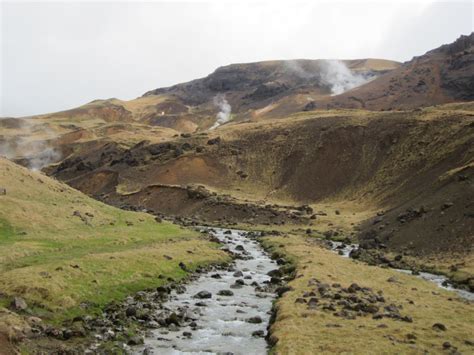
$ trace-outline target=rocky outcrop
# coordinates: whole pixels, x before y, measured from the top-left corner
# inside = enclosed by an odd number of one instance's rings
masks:
[[[293,94],[305,88],[321,93],[329,94],[330,90],[325,82],[321,79],[325,60],[276,60],[272,61],[240,64],[233,64],[219,68],[205,78],[194,80],[190,82],[176,85],[166,88],[161,88],[149,91],[143,96],[160,95],[173,95],[187,105],[201,105],[211,103],[214,96],[219,93],[226,93],[229,98],[234,111],[240,109],[245,110],[256,103],[264,103],[266,99]],[[372,66],[369,60],[344,60],[347,66],[361,74],[365,73],[371,76],[378,76],[397,66],[397,62],[383,61],[388,64],[381,69],[376,65]]]

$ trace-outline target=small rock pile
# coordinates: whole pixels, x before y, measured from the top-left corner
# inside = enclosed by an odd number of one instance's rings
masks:
[[[304,292],[302,296],[296,299],[295,303],[305,304],[309,310],[320,310],[328,312],[333,312],[333,315],[347,319],[356,319],[357,317],[370,316],[374,319],[390,318],[406,322],[412,322],[412,317],[399,313],[403,306],[387,303],[381,290],[375,292],[370,288],[366,287],[362,287],[355,283],[346,288],[337,283],[330,285],[313,278],[308,281],[308,286],[313,287],[311,291]]]

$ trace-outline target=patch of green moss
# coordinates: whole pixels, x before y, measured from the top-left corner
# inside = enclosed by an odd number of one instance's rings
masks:
[[[6,220],[0,218],[0,244],[6,242],[15,235],[15,230],[11,224]]]

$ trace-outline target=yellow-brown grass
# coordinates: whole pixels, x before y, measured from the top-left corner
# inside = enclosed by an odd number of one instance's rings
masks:
[[[179,280],[187,275],[178,265],[182,261],[192,270],[199,265],[227,260],[226,254],[217,249],[215,244],[203,239],[196,233],[169,223],[157,223],[151,215],[120,210],[92,199],[60,182],[18,166],[5,159],[0,159],[0,185],[8,192],[0,197],[0,276],[1,292],[0,305],[8,306],[13,296],[20,296],[26,299],[32,313],[57,321],[85,312],[79,305],[84,302],[91,303],[91,313],[113,300],[120,299],[131,293],[161,284],[169,277]]]
[[[265,243],[286,254],[294,260],[297,266],[297,278],[289,283],[293,289],[277,301],[278,309],[276,320],[272,327],[272,332],[279,340],[274,349],[277,354],[309,354],[330,353],[365,354],[390,354],[443,353],[443,342],[448,341],[462,353],[471,353],[473,348],[464,341],[472,341],[474,330],[473,305],[458,298],[455,293],[442,290],[433,284],[410,275],[402,274],[394,270],[370,266],[341,257],[316,245],[313,240],[294,236],[292,237],[271,237],[265,239]],[[308,310],[305,304],[295,304],[295,299],[314,287],[308,286],[308,282],[312,277],[326,283],[340,283],[344,288],[354,283],[371,288],[375,291],[382,290],[387,303],[394,303],[403,307],[401,313],[413,317],[413,324],[385,318],[376,320],[366,316],[351,320],[343,319],[323,310]],[[434,323],[443,323],[448,330],[440,333],[432,328]],[[417,338],[411,344],[407,334],[413,334]],[[389,277],[395,277],[398,282],[388,282]],[[386,328],[378,327],[385,323]],[[333,327],[334,323],[341,327]]]

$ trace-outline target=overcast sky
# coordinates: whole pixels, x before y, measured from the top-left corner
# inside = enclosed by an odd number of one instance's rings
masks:
[[[267,2],[221,1],[216,2],[170,1],[148,3],[128,2],[53,2],[47,3],[1,2],[1,89],[0,116],[23,116],[57,111],[78,106],[98,98],[132,99],[149,90],[205,76],[219,66],[239,62],[248,62],[273,59],[315,58],[333,58],[344,59],[373,57],[405,61],[443,44],[454,41],[459,35],[472,33],[474,12],[472,1],[454,2],[407,1],[365,2],[271,1]]]

